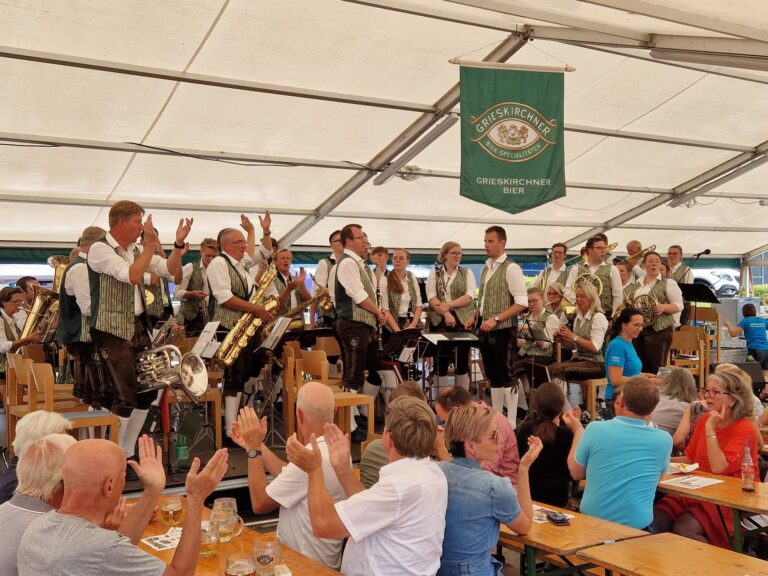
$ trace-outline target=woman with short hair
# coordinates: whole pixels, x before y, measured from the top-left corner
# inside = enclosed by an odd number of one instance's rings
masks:
[[[659,428],[674,436],[682,418],[686,411],[690,409],[691,404],[697,400],[697,390],[695,381],[690,371],[684,368],[675,367],[671,369],[663,381],[660,388],[660,400],[651,416],[651,421]]]

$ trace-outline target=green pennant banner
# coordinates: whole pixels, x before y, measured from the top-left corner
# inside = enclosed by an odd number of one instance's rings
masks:
[[[483,68],[462,67],[460,72],[461,104],[461,164],[460,195],[511,213],[518,213],[565,196],[565,182],[563,128],[564,80],[562,73],[503,70]]]

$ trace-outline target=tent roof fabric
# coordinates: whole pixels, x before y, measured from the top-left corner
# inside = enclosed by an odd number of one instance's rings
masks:
[[[553,4],[529,0],[261,0],[132,0],[6,0],[0,7],[0,202],[0,245],[70,246],[87,225],[105,225],[109,205],[122,198],[145,204],[167,242],[180,216],[195,216],[192,243],[237,223],[239,213],[273,212],[273,231],[285,243],[300,247],[325,247],[330,231],[352,221],[364,225],[372,243],[429,252],[451,238],[468,250],[482,250],[483,229],[497,223],[508,227],[510,249],[537,253],[559,240],[577,249],[588,236],[602,229],[622,247],[633,237],[661,248],[680,243],[688,254],[706,249],[726,258],[757,254],[768,244],[758,222],[766,216],[761,201],[768,201],[768,164],[751,163],[768,153],[768,13],[762,0],[563,0]],[[372,178],[405,151],[447,113],[459,113],[458,68],[447,61],[456,57],[548,66],[566,63],[577,68],[565,78],[567,197],[514,216],[458,196],[459,128],[457,124],[409,162],[409,173],[375,186]],[[684,200],[680,207],[669,207],[675,198]]]

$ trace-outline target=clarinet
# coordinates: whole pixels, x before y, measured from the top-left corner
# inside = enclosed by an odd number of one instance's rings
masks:
[[[383,352],[383,326],[381,322],[377,322],[377,352]],[[381,298],[380,279],[377,278],[376,287],[376,295],[377,307],[381,310]]]

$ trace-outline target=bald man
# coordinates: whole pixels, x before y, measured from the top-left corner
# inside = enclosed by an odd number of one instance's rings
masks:
[[[120,447],[107,440],[85,440],[75,444],[67,451],[62,468],[64,492],[60,509],[46,514],[31,523],[23,536],[18,553],[19,576],[37,576],[41,574],[55,574],[63,576],[108,576],[118,574],[192,576],[196,568],[200,542],[200,526],[204,501],[222,478],[227,468],[227,449],[217,451],[201,473],[199,458],[193,460],[186,481],[186,511],[182,535],[170,566],[136,547],[128,537],[100,527],[105,518],[111,513],[119,501],[125,484],[126,459]]]
[[[264,514],[280,507],[277,535],[282,543],[336,570],[340,567],[343,538],[323,539],[315,537],[312,531],[307,500],[308,481],[307,474],[293,464],[286,464],[262,443],[267,433],[267,418],[259,420],[255,412],[248,406],[241,410],[233,431],[233,439],[248,453],[248,479],[251,501],[254,512]],[[333,422],[335,408],[333,394],[330,388],[322,383],[309,381],[299,389],[296,408],[298,429],[307,443],[314,434],[322,456],[322,463],[325,486],[335,503],[345,499],[345,493],[338,480],[329,459],[328,450],[323,437],[325,424]],[[266,470],[275,478],[268,486]]]

